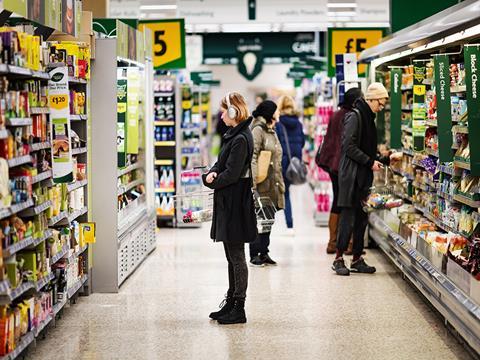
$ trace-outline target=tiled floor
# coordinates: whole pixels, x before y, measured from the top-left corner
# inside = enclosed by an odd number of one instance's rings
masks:
[[[126,283],[118,295],[94,294],[68,309],[43,341],[38,341],[36,350],[28,354],[27,359],[302,359],[470,359],[469,355],[448,333],[440,320],[379,252],[368,250],[367,261],[377,266],[378,272],[372,276],[359,275],[342,278],[334,275],[330,269],[332,258],[325,254],[327,230],[313,227],[311,193],[307,186],[293,190],[296,228],[296,237],[283,237],[284,223],[281,215],[272,238],[271,256],[280,263],[278,267],[262,268],[250,268],[250,282],[247,304],[248,324],[224,327],[208,320],[209,312],[216,309],[226,289],[227,275],[222,246],[208,240],[208,228],[188,230],[160,230],[158,237],[158,248]]]

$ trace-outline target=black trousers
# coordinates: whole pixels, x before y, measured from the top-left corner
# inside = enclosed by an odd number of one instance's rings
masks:
[[[245,256],[245,246],[243,242],[239,244],[226,242],[223,242],[226,257],[228,262],[228,271],[229,283],[228,296],[245,299],[248,285],[248,269]]]
[[[343,253],[347,250],[351,238],[353,233],[353,256],[361,256],[364,248],[364,236],[366,228],[368,224],[368,215],[363,210],[361,201],[355,201],[355,207],[342,207],[341,209],[337,239],[337,249]]]
[[[270,240],[270,232],[266,233],[258,234],[258,235],[255,241],[250,243],[250,258],[252,259],[260,254],[260,255],[264,255],[268,254],[269,250]]]

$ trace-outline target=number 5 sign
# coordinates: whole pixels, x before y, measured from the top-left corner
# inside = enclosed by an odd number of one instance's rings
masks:
[[[153,49],[153,65],[155,69],[180,69],[186,67],[185,46],[185,38],[184,19],[169,19],[167,20],[162,20],[142,21],[139,25],[140,30],[146,28],[151,29]]]

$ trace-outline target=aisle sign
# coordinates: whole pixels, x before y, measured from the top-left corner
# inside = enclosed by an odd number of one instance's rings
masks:
[[[402,146],[401,138],[402,134],[402,94],[401,90],[403,69],[397,68],[391,70],[390,75],[390,83],[391,89],[390,93],[391,115],[391,123],[390,130],[391,136],[390,143],[390,147],[394,149],[400,149]]]
[[[142,21],[139,25],[139,29],[142,30],[146,28],[151,30],[151,34],[153,49],[153,65],[155,70],[168,69],[182,69],[186,67],[185,40],[184,19],[170,19],[168,20],[162,20]]]
[[[127,139],[126,140],[128,154],[138,154],[139,140],[139,112],[140,90],[140,76],[139,69],[135,67],[129,67],[127,70],[127,82],[128,92],[127,99],[126,132]]]
[[[427,111],[426,106],[426,86],[424,82],[426,75],[426,67],[424,61],[416,62],[414,61],[414,72],[413,95],[412,133],[413,135],[413,147],[415,151],[423,151],[425,148],[425,138]]]
[[[437,113],[437,121],[439,148],[439,156],[440,162],[449,162],[453,161],[453,156],[452,145],[453,141],[452,134],[451,105],[449,60],[448,55],[434,55],[435,93],[436,91]]]
[[[340,28],[330,29],[328,31],[328,74],[331,78],[335,76],[335,63],[336,55],[347,53],[356,53],[357,57],[364,50],[379,44],[384,34],[385,29],[360,29]],[[366,64],[360,64],[358,73],[361,75],[365,73],[366,69]]]
[[[480,85],[479,81],[480,73],[480,45],[475,45],[469,46],[465,44],[464,54],[466,74],[467,97],[468,119],[469,138],[472,140],[479,137],[480,132]],[[471,174],[474,176],[480,176],[480,141],[469,141],[470,151],[470,156]]]
[[[55,68],[50,71],[50,79],[48,83],[50,115],[50,134],[53,150],[51,155],[52,161],[53,179],[54,183],[68,183],[74,181],[73,172],[73,167],[71,145],[70,110],[69,97],[68,68],[64,66]]]

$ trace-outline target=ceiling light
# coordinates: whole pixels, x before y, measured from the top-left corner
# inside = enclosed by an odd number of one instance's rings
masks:
[[[140,10],[148,10],[146,11],[153,10],[175,10],[177,9],[177,5],[171,4],[173,5],[142,5],[140,6]]]
[[[141,14],[143,15],[141,16],[146,15],[145,18],[152,19],[162,18],[166,18],[168,16],[164,13],[148,13],[146,14]]]
[[[390,23],[386,22],[357,22],[353,23],[349,23],[345,24],[345,27],[363,27],[382,28],[388,28],[390,27]]]
[[[356,16],[356,12],[354,11],[343,11],[333,12],[329,11],[328,14],[328,16],[332,17],[345,16]]]
[[[222,27],[222,31],[225,32],[233,33],[238,32],[268,32],[272,31],[272,25],[267,23],[256,23],[246,24],[241,23],[243,24],[223,24]]]
[[[330,8],[356,8],[357,6],[357,4],[355,3],[327,3],[327,7]]]

